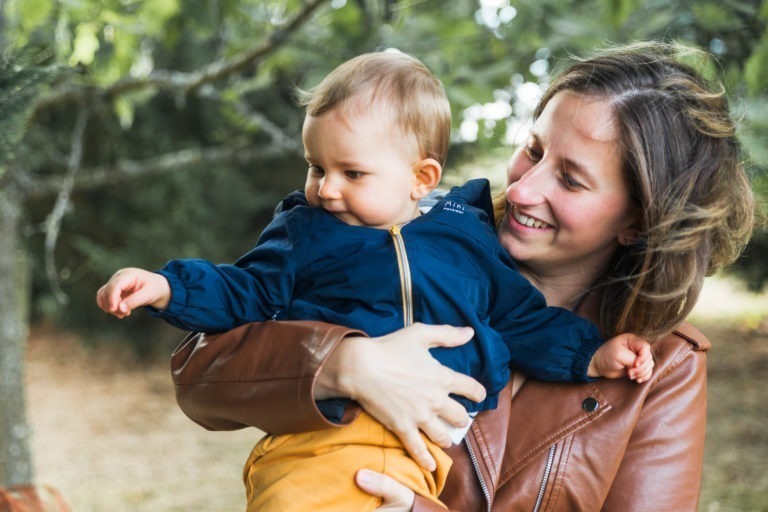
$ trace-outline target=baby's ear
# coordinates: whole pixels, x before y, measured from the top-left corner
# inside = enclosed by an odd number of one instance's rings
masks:
[[[413,168],[414,177],[413,186],[411,194],[412,199],[418,200],[426,196],[437,187],[440,182],[442,173],[442,167],[439,162],[432,158],[425,158],[416,163]]]

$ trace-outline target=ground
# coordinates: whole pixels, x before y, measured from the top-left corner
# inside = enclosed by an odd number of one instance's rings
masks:
[[[29,420],[33,430],[33,453],[38,482],[50,484],[63,492],[74,512],[157,512],[196,511],[223,512],[244,510],[244,493],[241,476],[242,465],[260,433],[254,429],[231,432],[209,432],[188,420],[176,405],[167,362],[139,363],[129,354],[113,350],[95,355],[75,339],[47,331],[34,333],[30,341],[27,367]]]
[[[260,433],[253,429],[230,432],[209,432],[189,421],[176,406],[166,360],[142,364],[127,352],[113,348],[95,353],[74,337],[37,328],[30,338],[27,367],[29,421],[33,429],[33,447],[37,481],[55,486],[64,493],[74,512],[227,512],[244,510],[244,495],[240,471],[244,461]],[[709,424],[701,512],[747,512],[768,511],[768,402],[764,397],[768,376],[768,295],[750,297],[734,289],[728,281],[711,280],[693,317],[696,323],[715,345],[709,359]]]

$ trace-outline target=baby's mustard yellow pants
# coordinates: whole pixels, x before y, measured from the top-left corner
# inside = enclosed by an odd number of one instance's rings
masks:
[[[410,458],[397,437],[390,431],[366,413],[362,413],[352,424],[343,427],[299,434],[281,435],[268,435],[255,446],[245,466],[243,474],[248,502],[247,512],[374,511],[381,503],[381,499],[369,495],[358,488],[354,480],[357,471],[364,468],[387,474],[410,488],[416,493],[439,503],[437,497],[442,490],[452,460],[436,445],[423,436],[431,453],[437,462],[437,470],[433,472],[426,471]]]

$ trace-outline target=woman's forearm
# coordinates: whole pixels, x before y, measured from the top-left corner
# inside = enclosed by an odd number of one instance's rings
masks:
[[[335,425],[323,417],[315,403],[315,387],[319,375],[324,375],[322,390],[327,396],[332,396],[333,384],[340,380],[330,373],[326,375],[321,371],[328,356],[346,335],[363,335],[358,331],[319,322],[300,321],[290,322],[271,322],[248,324],[224,333],[209,335],[196,334],[188,336],[172,355],[172,374],[179,406],[194,421],[210,430],[231,430],[252,426],[274,434],[301,432],[328,428]],[[356,413],[351,411],[345,422]]]
[[[455,426],[467,424],[467,411],[449,395],[457,394],[478,402],[485,398],[485,390],[477,381],[440,365],[427,351],[430,346],[458,346],[471,338],[473,330],[444,326],[415,325],[376,339],[365,338],[360,332],[319,322],[256,322],[216,335],[191,335],[173,352],[172,367],[177,400],[182,410],[194,421],[211,430],[231,430],[252,426],[273,434],[303,432],[337,426],[322,415],[314,400],[335,397],[351,398],[399,437],[412,457],[424,467],[430,469],[435,465],[420,434],[420,430],[441,446],[449,446],[451,441],[442,419]],[[360,409],[349,406],[340,415],[340,424],[345,424],[355,418]]]

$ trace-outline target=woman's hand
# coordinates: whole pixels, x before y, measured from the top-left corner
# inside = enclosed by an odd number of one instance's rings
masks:
[[[375,510],[385,512],[410,512],[413,506],[415,495],[413,491],[387,475],[364,469],[357,472],[355,479],[358,486],[367,493],[384,499],[382,505]]]
[[[473,336],[473,330],[467,327],[459,328],[443,325],[426,325],[418,323],[380,338],[351,337],[342,341],[328,359],[318,378],[314,397],[318,399],[344,395],[355,400],[370,414],[398,436],[413,459],[427,470],[435,470],[436,464],[420,434],[422,430],[434,443],[447,448],[452,444],[444,422],[457,427],[466,425],[469,420],[467,411],[448,394],[460,395],[474,401],[485,399],[485,390],[476,380],[445,367],[432,357],[428,349],[435,346],[451,347],[463,345]]]

